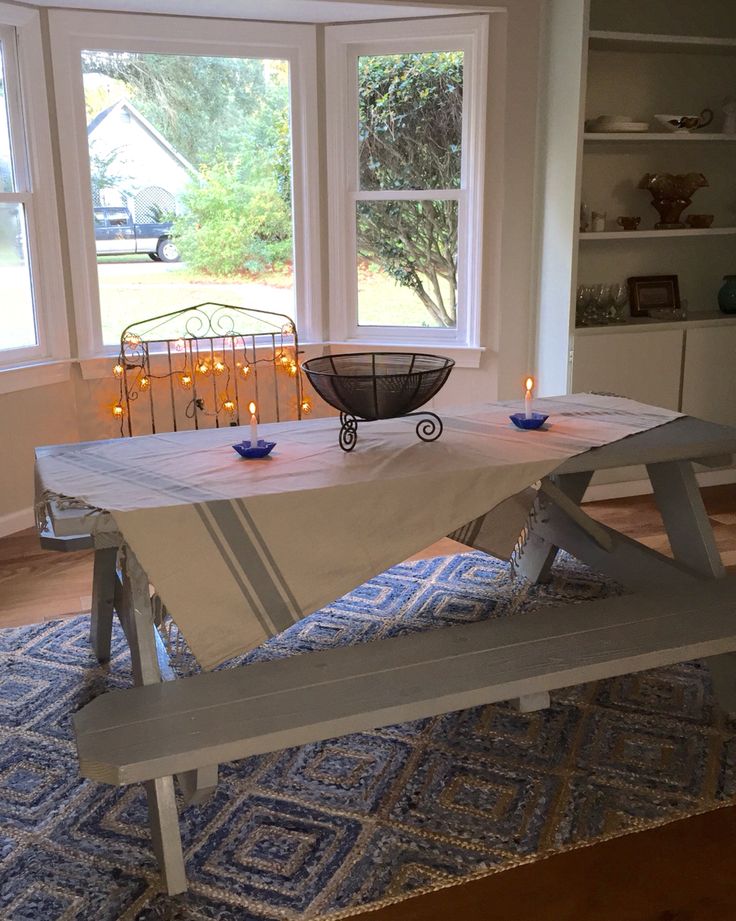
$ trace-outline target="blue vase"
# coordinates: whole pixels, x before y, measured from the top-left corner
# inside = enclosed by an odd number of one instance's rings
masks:
[[[736,275],[725,275],[724,282],[718,293],[718,302],[721,312],[728,314],[736,314]]]

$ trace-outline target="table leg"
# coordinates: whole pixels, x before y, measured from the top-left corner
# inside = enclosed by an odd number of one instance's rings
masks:
[[[696,478],[691,464],[687,462],[671,462],[651,465],[647,467],[657,503],[665,525],[674,557],[709,578],[722,578],[725,574],[725,570],[718,550]],[[715,696],[722,710],[727,713],[736,713],[736,654],[728,653],[705,659],[710,671]]]
[[[539,499],[537,499],[522,552],[516,565],[520,574],[533,583],[546,582],[550,580],[550,571],[559,550],[549,539],[535,532],[533,516],[539,513]],[[592,471],[570,474],[565,474],[550,478],[568,498],[577,504],[581,502],[592,477]]]
[[[675,559],[708,578],[722,578],[725,574],[725,570],[718,550],[691,462],[678,461],[647,465],[649,476]]]
[[[108,662],[111,654],[111,639],[115,598],[117,554],[117,547],[96,548],[94,556],[90,632],[90,643],[93,651],[100,663]]]
[[[131,549],[126,546],[123,550],[123,623],[130,648],[134,682],[142,685],[156,683],[162,680],[154,632],[155,628],[148,579]],[[145,783],[152,842],[164,879],[167,891],[171,895],[186,891],[187,886],[173,776],[166,776]]]

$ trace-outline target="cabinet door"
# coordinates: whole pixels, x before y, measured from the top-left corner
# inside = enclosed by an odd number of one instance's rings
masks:
[[[612,393],[654,405],[677,410],[679,403],[683,333],[680,329],[647,332],[642,331],[621,333],[607,332],[599,334],[575,336],[573,376],[573,388],[575,392],[595,391]]]
[[[691,329],[687,331],[684,372],[682,412],[718,423],[736,426],[736,326],[722,326]]]

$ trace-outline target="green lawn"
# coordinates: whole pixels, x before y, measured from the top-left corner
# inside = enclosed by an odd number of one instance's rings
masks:
[[[98,260],[103,321],[104,341],[110,344],[118,343],[121,330],[130,323],[198,303],[212,301],[284,313],[293,317],[293,278],[288,270],[240,278],[215,278],[191,272],[186,265],[154,263],[145,256],[139,257],[103,257]],[[360,320],[366,326],[383,324],[420,327],[431,325],[431,317],[411,289],[399,287],[391,278],[376,270],[361,270],[359,280]]]

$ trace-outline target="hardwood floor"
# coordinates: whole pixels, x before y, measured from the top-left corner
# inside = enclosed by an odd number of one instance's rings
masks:
[[[581,921],[736,921],[736,807],[730,807],[651,830],[560,855],[359,916],[356,921]],[[41,551],[35,532],[28,531],[0,540],[0,626],[13,626],[89,610],[92,563],[92,552],[66,554]],[[657,509],[650,497],[592,503],[585,507],[593,517],[663,552],[670,550]],[[736,569],[736,486],[723,486],[703,490],[706,505],[724,563]],[[462,550],[462,546],[446,539],[413,558],[445,554]]]

